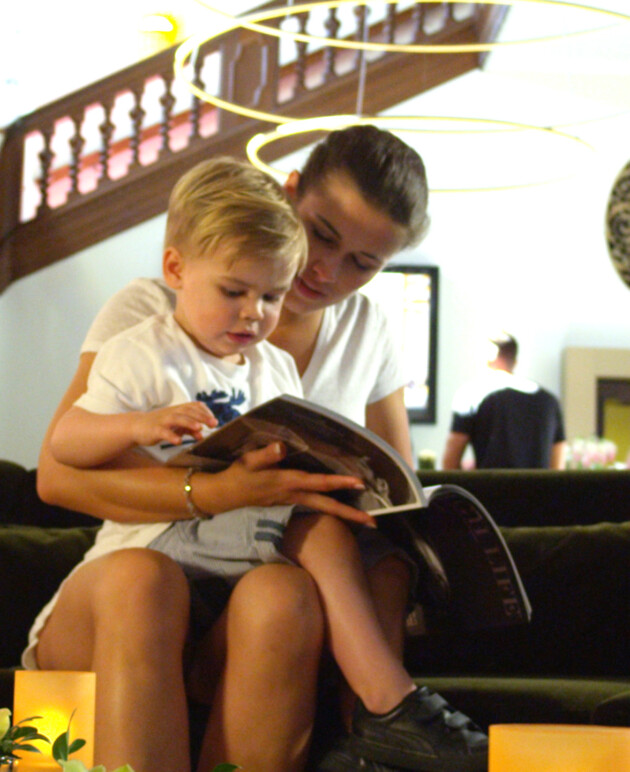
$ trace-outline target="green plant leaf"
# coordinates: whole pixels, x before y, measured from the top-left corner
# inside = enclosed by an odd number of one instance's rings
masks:
[[[222,763],[214,767],[213,772],[234,772],[234,770],[241,769],[240,766],[229,763]]]
[[[41,753],[40,749],[27,743],[23,743],[16,747],[15,750],[21,752],[26,751],[30,752]]]
[[[68,760],[68,748],[69,750],[68,738],[69,732],[67,731],[60,734],[55,740],[52,747],[52,756],[58,763]]]
[[[76,738],[70,745],[68,749],[68,755],[71,755],[80,749],[86,744],[86,740],[80,738]]]
[[[42,719],[42,716],[38,715],[33,715],[35,716],[28,717],[23,719],[18,722],[16,722],[15,726],[18,726],[27,722],[38,720]]]
[[[112,772],[134,772],[133,768],[129,765],[125,764]],[[89,771],[92,772],[106,772],[105,768],[99,767]]]
[[[30,740],[39,739],[49,742],[47,737],[39,733],[35,727],[25,726],[23,727],[15,726],[12,732],[12,736],[14,740],[26,739]]]

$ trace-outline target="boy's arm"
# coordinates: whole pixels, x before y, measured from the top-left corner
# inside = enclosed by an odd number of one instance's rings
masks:
[[[51,449],[56,462],[80,468],[96,467],[111,461],[135,445],[132,429],[135,413],[107,414],[93,413],[73,405],[59,420],[51,438]]]
[[[192,402],[145,412],[136,411],[114,414],[100,414],[88,411],[78,406],[72,406],[60,419],[52,434],[51,447],[55,459],[61,463],[81,468],[90,468],[100,466],[117,458],[125,451],[138,446],[149,446],[163,442],[175,445],[180,445],[184,434],[190,435],[196,440],[202,439],[202,426],[214,427],[218,422],[204,403]]]

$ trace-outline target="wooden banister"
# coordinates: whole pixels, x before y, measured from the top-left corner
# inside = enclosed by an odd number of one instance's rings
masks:
[[[243,157],[246,143],[253,134],[273,128],[273,124],[244,117],[202,102],[174,81],[173,67],[174,49],[169,49],[38,109],[9,126],[0,153],[0,293],[9,283],[164,211],[170,190],[180,174],[202,159],[219,153]],[[225,100],[265,112],[300,118],[318,115],[355,113],[361,61],[366,58],[362,114],[374,114],[479,66],[481,55],[473,53],[407,55],[399,52],[372,54],[324,46],[314,51],[304,42],[294,42],[292,57],[275,37],[239,27],[203,44],[191,68],[195,84]],[[354,10],[354,29],[342,37],[392,42],[471,43],[493,39],[507,9],[503,6],[420,2],[398,10],[396,4],[387,5],[382,18],[372,20],[361,3]],[[311,24],[323,24],[329,36],[335,38],[349,21],[323,3],[321,13],[305,12],[296,15],[299,31],[308,33]],[[313,141],[312,135],[301,135],[267,147],[264,156],[269,162]]]

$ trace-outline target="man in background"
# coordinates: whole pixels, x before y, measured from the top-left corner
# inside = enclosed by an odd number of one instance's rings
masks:
[[[533,381],[514,374],[518,350],[517,340],[507,334],[491,341],[496,356],[488,363],[488,372],[481,377],[465,384],[457,391],[453,403],[453,418],[442,461],[443,469],[459,469],[467,446],[472,443],[476,468],[542,468],[563,469],[565,464],[565,437],[560,406],[556,397]]]

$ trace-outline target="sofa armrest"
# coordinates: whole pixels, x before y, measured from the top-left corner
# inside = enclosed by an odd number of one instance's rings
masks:
[[[460,485],[479,498],[499,525],[508,526],[541,526],[554,525],[593,524],[604,521],[621,522],[630,520],[630,470],[602,470],[493,469],[468,471],[456,470],[422,470],[418,474],[424,487],[447,483]]]

